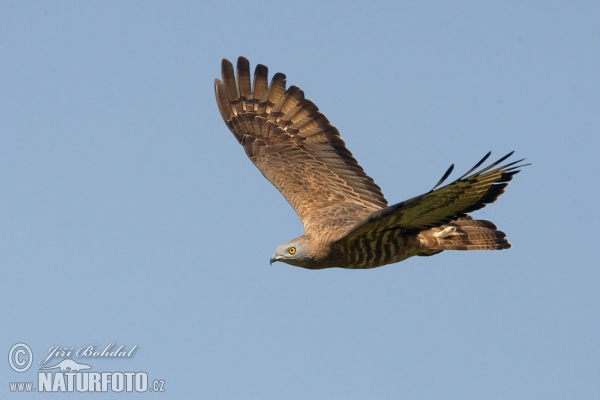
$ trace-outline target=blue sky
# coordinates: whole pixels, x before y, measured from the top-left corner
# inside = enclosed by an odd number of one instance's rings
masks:
[[[76,349],[90,345],[136,347],[132,358],[74,358],[100,371],[142,371],[165,383],[166,392],[142,394],[156,398],[260,399],[598,399],[600,386],[598,230],[600,99],[600,32],[597,2],[334,2],[59,2],[5,1],[0,4],[0,268],[1,352],[6,355],[15,343],[26,343],[33,351],[33,368],[19,374],[0,361],[0,398],[41,398],[50,394],[10,393],[9,382],[37,381],[39,362],[53,345]],[[269,266],[269,258],[279,244],[302,234],[302,225],[286,201],[253,166],[221,120],[214,99],[213,80],[220,75],[220,59],[241,56],[287,74],[289,84],[299,85],[340,131],[351,151],[393,204],[429,190],[453,162],[458,177],[491,149],[495,158],[512,151],[534,164],[518,174],[499,201],[474,215],[495,221],[515,247],[503,252],[448,252],[367,271],[328,270],[308,271],[279,263]],[[88,397],[114,397],[99,392]]]

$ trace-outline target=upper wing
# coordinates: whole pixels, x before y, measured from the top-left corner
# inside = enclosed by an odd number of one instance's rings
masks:
[[[366,174],[346,147],[338,131],[317,108],[312,101],[305,99],[303,91],[293,85],[286,90],[285,74],[274,74],[270,85],[267,84],[267,67],[259,64],[256,68],[252,86],[250,80],[250,67],[247,59],[240,57],[237,64],[237,83],[232,65],[227,59],[222,61],[222,81],[215,79],[215,90],[218,107],[225,122],[252,161],[269,181],[282,193],[298,214],[307,231],[326,224],[354,225],[378,209],[386,207],[387,203],[378,185]]]
[[[342,240],[359,236],[392,229],[417,230],[427,229],[441,225],[465,216],[470,212],[483,208],[487,204],[492,203],[503,193],[504,189],[515,174],[519,172],[519,168],[529,164],[515,166],[520,160],[509,163],[499,167],[497,166],[514,153],[512,152],[479,171],[469,175],[483,163],[489,156],[491,151],[469,171],[453,182],[441,188],[437,189],[445,180],[454,168],[453,164],[432,190],[424,194],[375,212],[352,229]]]

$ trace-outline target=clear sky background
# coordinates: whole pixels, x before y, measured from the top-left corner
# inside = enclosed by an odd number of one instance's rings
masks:
[[[600,7],[596,1],[413,2],[401,1],[338,2],[302,1],[210,2],[103,1],[0,1],[0,316],[0,398],[52,398],[50,394],[10,394],[8,382],[37,380],[38,362],[56,345],[77,349],[95,343],[100,349],[111,343],[137,349],[131,359],[87,359],[96,371],[143,371],[166,382],[164,394],[146,393],[142,397],[220,399],[600,399],[600,275],[598,258],[600,114]],[[515,247],[501,252],[449,252],[365,271],[341,270],[308,271],[280,263],[269,266],[269,258],[279,244],[302,234],[302,225],[286,201],[253,166],[222,121],[214,100],[213,83],[224,57],[234,61],[240,55],[284,74],[313,100],[339,130],[353,154],[393,204],[429,190],[453,162],[457,178],[491,149],[496,159],[512,150],[534,164],[518,174],[499,201],[474,215],[495,221]],[[6,356],[13,343],[28,343],[34,354],[34,367],[20,375],[10,368]],[[89,394],[88,398],[111,398],[115,395]]]

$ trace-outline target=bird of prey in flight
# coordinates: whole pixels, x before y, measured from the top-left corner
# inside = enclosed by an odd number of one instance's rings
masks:
[[[367,175],[347,148],[338,131],[297,86],[286,87],[286,76],[276,72],[269,85],[267,66],[258,64],[251,79],[249,61],[241,56],[237,63],[237,78],[232,63],[224,59],[222,63],[222,81],[215,79],[216,99],[221,116],[250,159],[262,173],[283,195],[295,210],[304,226],[305,234],[279,246],[270,260],[310,269],[337,267],[353,269],[367,269],[401,261],[412,256],[430,256],[446,250],[500,250],[512,247],[503,233],[490,221],[474,219],[467,214],[495,201],[522,165],[520,160],[501,165],[512,153],[485,167],[477,170],[489,157],[489,152],[472,168],[453,182],[441,187],[453,168],[449,168],[442,178],[429,192],[389,206],[378,185]]]

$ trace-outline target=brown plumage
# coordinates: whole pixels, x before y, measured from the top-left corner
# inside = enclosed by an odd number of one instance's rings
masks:
[[[492,222],[472,219],[467,214],[495,201],[522,165],[517,165],[522,159],[500,166],[512,153],[474,173],[489,156],[490,152],[469,171],[450,184],[440,187],[452,170],[452,165],[440,181],[427,193],[388,207],[380,188],[363,170],[346,147],[338,131],[297,86],[286,87],[286,76],[280,73],[274,75],[269,86],[267,67],[259,64],[256,68],[252,85],[249,61],[241,56],[237,64],[237,80],[232,63],[222,60],[222,81],[215,79],[216,100],[223,119],[251,160],[263,174],[284,196],[296,211],[304,226],[305,234],[279,246],[271,260],[311,269],[334,267],[353,268],[371,268],[400,261],[415,255],[424,256],[436,254],[444,250],[487,250],[506,249],[512,246]]]

